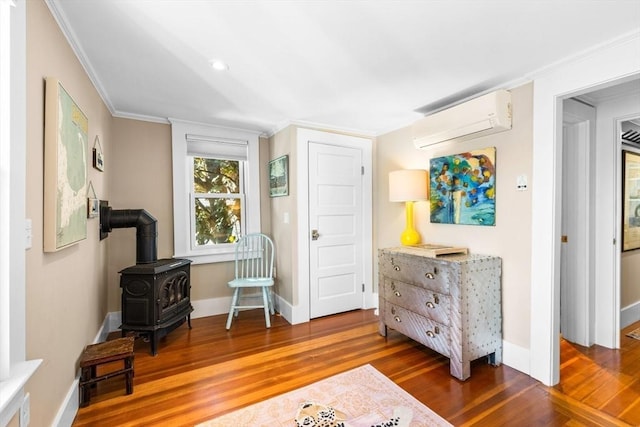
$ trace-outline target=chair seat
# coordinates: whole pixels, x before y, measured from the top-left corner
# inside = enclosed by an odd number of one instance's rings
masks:
[[[238,278],[227,283],[231,287],[252,287],[273,286],[275,281],[271,278]]]

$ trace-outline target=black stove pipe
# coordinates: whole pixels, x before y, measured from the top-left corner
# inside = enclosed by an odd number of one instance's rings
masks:
[[[157,220],[144,209],[132,209],[114,210],[110,207],[106,206],[101,206],[100,218],[101,234],[105,234],[109,232],[114,228],[127,228],[136,227],[136,264],[147,264],[157,262]]]

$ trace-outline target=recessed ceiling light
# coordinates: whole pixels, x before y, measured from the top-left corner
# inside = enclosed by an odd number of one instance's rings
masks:
[[[214,70],[220,71],[224,71],[229,69],[229,68],[228,64],[221,60],[215,59],[213,59],[209,61],[211,66]]]

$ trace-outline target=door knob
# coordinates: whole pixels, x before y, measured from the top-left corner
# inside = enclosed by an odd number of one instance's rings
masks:
[[[320,237],[319,236],[318,230],[314,229],[313,229],[311,233],[312,240],[316,240]]]

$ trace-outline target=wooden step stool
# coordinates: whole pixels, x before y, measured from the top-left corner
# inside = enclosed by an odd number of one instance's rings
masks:
[[[79,363],[81,370],[81,375],[79,384],[80,390],[80,408],[89,405],[90,399],[90,388],[98,382],[119,375],[125,375],[126,387],[126,394],[133,394],[133,380],[134,370],[133,366],[134,356],[134,337],[126,337],[86,346],[80,358]],[[124,360],[124,368],[97,376],[97,366],[107,363],[119,361]]]

